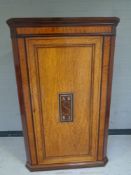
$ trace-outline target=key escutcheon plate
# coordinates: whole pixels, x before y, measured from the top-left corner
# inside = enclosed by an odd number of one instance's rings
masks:
[[[62,122],[72,122],[73,120],[73,94],[71,93],[61,93],[63,94],[59,94],[59,106],[60,120]]]

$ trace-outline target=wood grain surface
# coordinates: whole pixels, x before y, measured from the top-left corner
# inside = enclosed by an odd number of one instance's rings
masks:
[[[14,58],[20,106],[27,156],[27,166],[31,171],[40,170],[46,170],[66,168],[96,166],[102,166],[106,164],[107,160],[106,156],[107,140],[107,135],[109,119],[111,92],[111,87],[113,64],[113,58],[116,26],[119,21],[119,18],[62,18],[52,19],[47,19],[27,19],[24,24],[24,19],[14,19],[7,21],[11,29],[12,42],[13,46]],[[61,122],[60,117],[59,94],[73,94],[72,105],[73,120],[69,122]]]

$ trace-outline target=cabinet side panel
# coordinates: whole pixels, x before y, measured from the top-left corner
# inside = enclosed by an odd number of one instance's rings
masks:
[[[107,145],[108,129],[109,123],[110,109],[111,97],[112,83],[113,69],[114,57],[115,41],[115,36],[113,36],[112,38],[111,36],[110,47],[110,58],[109,63],[108,78],[108,82],[107,97],[107,103],[106,114],[105,129],[105,133],[104,131],[105,136],[104,143],[104,157],[105,157],[107,149]]]
[[[14,55],[14,60],[16,76],[18,93],[19,102],[21,115],[22,124],[24,136],[25,145],[26,149],[27,161],[28,162],[31,164],[36,164],[36,160],[35,155],[33,135],[30,134],[33,134],[31,123],[29,110],[28,111],[28,116],[30,117],[27,117],[27,108],[30,109],[28,103],[29,98],[28,97],[28,93],[26,93],[28,86],[27,82],[25,81],[27,80],[26,73],[26,68],[24,64],[25,58],[24,41],[25,40],[21,39],[18,40],[14,38],[12,38],[13,51]],[[27,121],[27,119],[30,120],[30,121]],[[24,107],[27,106],[26,108]],[[25,100],[26,98],[26,102]]]
[[[112,78],[113,69],[114,55],[114,49],[115,37],[104,37],[103,57],[102,75],[101,95],[101,103],[100,112],[100,116],[101,122],[100,120],[99,138],[99,145],[98,160],[103,160],[106,156],[107,145],[108,129],[109,124],[110,108],[111,96]]]
[[[100,113],[100,117],[99,134],[99,141],[98,156],[98,160],[103,160],[104,158],[104,154],[103,156],[104,150],[104,139],[107,135],[105,136],[104,131],[105,133],[105,127],[107,127],[106,131],[107,129],[108,131],[108,126],[105,126],[106,122],[106,116],[107,118],[106,114],[107,102],[107,97],[108,81],[108,75],[109,67],[110,51],[110,37],[103,37],[103,56],[102,61],[103,59],[102,64],[102,73],[101,77],[102,75],[101,88],[101,98]]]
[[[12,38],[12,46],[13,52],[14,58],[13,56],[14,60],[15,71],[17,86],[18,95],[20,110],[22,122],[23,131],[25,144],[26,149],[26,153],[27,161],[30,162],[31,162],[29,148],[29,143],[28,138],[26,132],[27,134],[27,129],[25,123],[26,123],[25,116],[24,101],[23,97],[22,84],[21,76],[20,65],[19,59],[18,46],[17,40],[16,38]]]
[[[29,141],[29,145],[28,143],[30,154],[31,164],[35,164],[37,163],[35,145],[33,122],[32,113],[30,97],[29,79],[28,76],[28,68],[26,62],[26,53],[25,44],[23,39],[18,39],[18,43],[19,57],[20,64],[21,76],[22,85],[23,95],[24,104],[25,114],[24,119],[25,117],[25,122],[27,122],[23,124],[26,125],[27,129],[26,135],[27,135]],[[23,116],[22,117],[23,119]]]

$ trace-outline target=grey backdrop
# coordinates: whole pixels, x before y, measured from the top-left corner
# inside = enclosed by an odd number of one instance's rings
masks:
[[[110,128],[116,129],[121,128],[131,128],[131,116],[130,118],[131,111],[131,0],[67,0],[0,0],[0,130],[21,130],[21,123],[18,102],[14,68],[13,64],[13,60],[9,29],[6,23],[6,19],[14,17],[66,17],[95,16],[115,16],[120,17],[121,21],[117,29],[117,35],[115,55],[114,71],[113,82],[112,94],[111,111]]]

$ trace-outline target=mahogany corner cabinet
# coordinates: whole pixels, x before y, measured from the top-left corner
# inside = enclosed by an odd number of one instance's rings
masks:
[[[114,47],[115,43],[116,27],[119,22],[119,18],[115,17],[81,17],[79,18],[14,18],[7,21],[10,28],[13,48],[15,69],[18,89],[18,94],[26,148],[27,160],[26,165],[30,171],[74,168],[100,166],[104,166],[107,162],[106,152],[107,144],[108,128],[110,107],[113,64]]]

